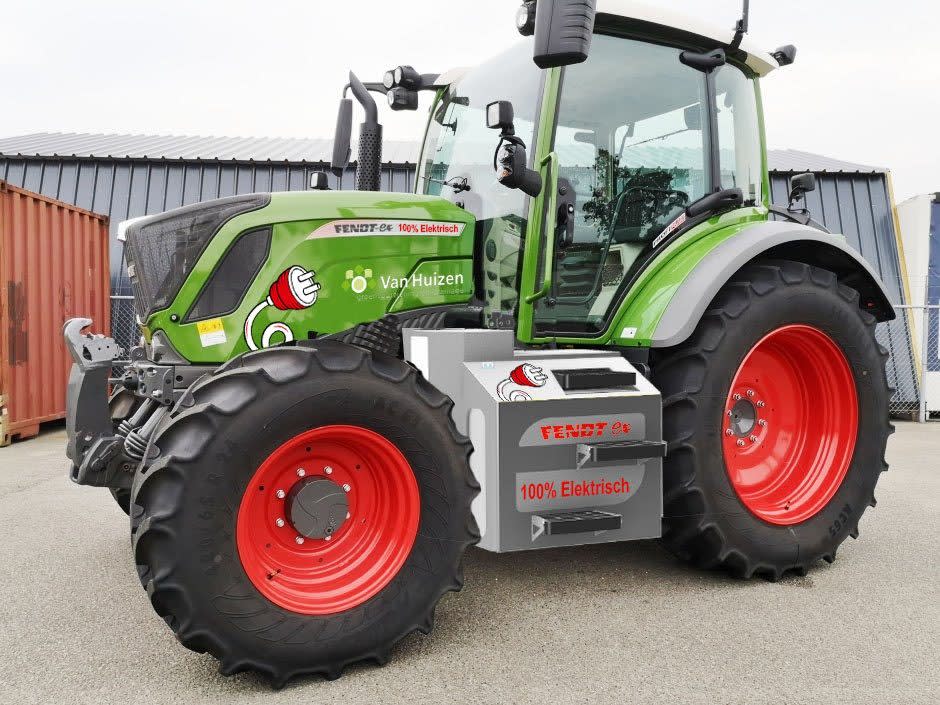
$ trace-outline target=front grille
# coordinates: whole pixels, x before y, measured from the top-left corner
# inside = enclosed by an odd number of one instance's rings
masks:
[[[138,311],[142,319],[146,320],[154,312],[169,306],[213,235],[229,220],[237,215],[262,208],[270,202],[270,194],[252,194],[215,200],[173,210],[128,227],[126,234],[126,253]]]

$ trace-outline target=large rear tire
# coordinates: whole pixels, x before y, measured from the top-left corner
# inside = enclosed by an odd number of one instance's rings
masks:
[[[723,568],[742,578],[758,574],[776,581],[788,570],[803,574],[820,558],[832,563],[840,544],[850,535],[857,537],[859,520],[868,506],[874,506],[874,489],[881,472],[887,469],[883,454],[892,429],[888,416],[889,391],[885,373],[886,352],[875,340],[875,318],[859,308],[858,292],[841,284],[832,272],[792,261],[776,261],[747,266],[722,289],[689,339],[678,347],[657,352],[652,360],[653,380],[662,393],[664,434],[669,449],[664,464],[664,541],[679,556],[703,568]]]
[[[278,687],[298,674],[318,673],[335,679],[349,663],[365,660],[386,663],[392,646],[412,631],[430,632],[436,605],[445,592],[462,588],[462,553],[479,538],[469,505],[479,489],[469,469],[470,442],[457,432],[450,416],[452,402],[423,379],[415,369],[397,358],[326,340],[311,347],[285,347],[256,352],[237,358],[192,387],[154,440],[160,457],[135,479],[133,501],[140,513],[133,523],[133,543],[138,570],[153,605],[186,647],[215,656],[224,675],[250,669],[263,673]]]

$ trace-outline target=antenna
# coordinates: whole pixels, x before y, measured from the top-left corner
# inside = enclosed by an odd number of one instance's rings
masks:
[[[749,6],[749,0],[743,0],[743,6],[742,17],[736,22],[735,33],[731,43],[729,46],[730,50],[734,51],[739,48],[744,36],[748,30]]]

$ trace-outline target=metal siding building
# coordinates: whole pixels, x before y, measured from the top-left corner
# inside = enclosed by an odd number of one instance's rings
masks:
[[[890,174],[887,169],[860,165],[794,150],[778,150],[770,152],[771,172],[771,199],[773,203],[787,204],[789,191],[788,178],[797,173],[812,172],[816,175],[817,189],[806,196],[806,205],[815,219],[823,224],[832,232],[844,234],[849,242],[878,272],[894,305],[910,304],[908,281],[900,253],[902,248],[893,197]],[[892,410],[901,413],[915,407],[918,401],[918,364],[912,348],[912,323],[909,310],[898,309],[896,320],[879,325],[878,339],[889,351],[888,382],[896,391],[892,401]]]
[[[327,170],[332,148],[330,139],[229,138],[43,133],[0,139],[0,179],[111,217],[112,294],[127,295],[131,293],[123,268],[122,248],[114,237],[119,221],[217,197],[258,191],[305,190],[312,172]],[[841,232],[880,274],[894,304],[908,303],[901,265],[889,173],[885,169],[860,165],[795,150],[770,150],[772,202],[787,204],[787,178],[796,173],[815,172],[818,189],[808,195],[808,205],[815,218],[834,232]],[[881,340],[890,350],[889,381],[899,389],[916,389],[915,365],[909,339],[909,320],[904,316],[880,329]],[[409,191],[413,188],[419,144],[389,141],[383,144],[382,189],[392,191]],[[338,179],[330,175],[331,188],[353,188],[354,164]],[[129,316],[128,302],[120,302],[112,317]]]
[[[262,191],[305,190],[312,172],[328,170],[332,140],[312,139],[167,137],[54,133],[0,139],[0,180],[111,217],[112,294],[130,294],[130,288],[122,267],[122,247],[115,237],[120,221],[219,197]],[[413,187],[416,146],[413,142],[384,142],[383,147],[382,189],[390,191],[409,191]],[[329,173],[331,189],[354,188],[355,166],[354,161],[340,179]]]

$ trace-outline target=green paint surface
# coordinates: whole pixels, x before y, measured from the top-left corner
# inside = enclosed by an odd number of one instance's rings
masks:
[[[314,281],[320,285],[316,302],[307,309],[283,311],[272,305],[263,306],[254,318],[249,333],[259,347],[265,330],[273,324],[286,324],[295,340],[347,330],[359,324],[374,321],[389,312],[467,301],[472,295],[473,216],[442,198],[409,194],[371,192],[311,191],[272,194],[270,206],[231,219],[211,240],[169,309],[154,313],[146,323],[145,335],[162,330],[179,354],[194,363],[220,363],[250,349],[243,327],[253,310],[268,299],[270,287],[284,271],[296,266],[314,272]],[[268,257],[236,310],[220,317],[223,335],[201,335],[199,322],[174,322],[172,315],[183,321],[212,271],[236,238],[248,229],[272,225],[272,239]],[[456,223],[464,225],[459,237],[418,231],[401,234],[371,234],[336,232],[334,226],[372,219],[380,221],[408,221],[433,227],[435,223]],[[275,330],[268,343],[284,342],[284,334]],[[203,330],[213,325],[203,321]]]

